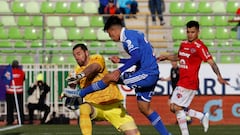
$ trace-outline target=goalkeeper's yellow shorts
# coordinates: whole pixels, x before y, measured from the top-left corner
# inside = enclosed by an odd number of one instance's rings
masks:
[[[91,118],[97,120],[106,120],[112,124],[116,129],[123,132],[127,130],[137,129],[137,127],[133,119],[130,115],[127,114],[126,110],[123,106],[122,102],[118,102],[116,103],[105,105],[92,104],[94,108],[94,112]]]

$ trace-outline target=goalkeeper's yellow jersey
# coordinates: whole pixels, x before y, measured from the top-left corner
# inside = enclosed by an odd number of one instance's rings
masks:
[[[123,101],[123,96],[120,91],[116,84],[117,83],[111,83],[108,87],[103,90],[98,91],[93,93],[91,93],[84,97],[85,101],[90,103],[101,104],[109,104],[121,101],[122,99]],[[80,80],[80,88],[84,88],[90,85],[95,82],[99,81],[100,80],[104,77],[104,75],[108,73],[108,70],[106,66],[105,65],[105,61],[103,57],[104,56],[99,55],[95,54],[97,55],[91,55],[89,60],[88,65],[84,66],[78,66],[74,69],[77,74],[81,72],[89,65],[94,63],[98,63],[101,67],[101,71],[95,76],[88,77],[84,77],[84,78]]]

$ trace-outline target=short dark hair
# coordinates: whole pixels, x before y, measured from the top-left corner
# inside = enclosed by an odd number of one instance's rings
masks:
[[[12,63],[12,68],[18,68],[19,67],[19,63],[18,60],[13,60]]]
[[[88,49],[86,45],[82,43],[81,43],[74,45],[74,46],[72,50],[74,51],[76,48],[80,47],[82,50],[87,51]]]
[[[197,27],[195,28],[199,29],[199,23],[196,21],[193,20],[189,21],[186,25],[187,28]]]
[[[107,20],[104,26],[104,31],[108,30],[111,26],[116,25],[123,26],[122,20],[117,16],[110,16]]]

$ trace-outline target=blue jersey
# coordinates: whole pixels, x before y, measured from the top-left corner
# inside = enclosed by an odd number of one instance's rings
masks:
[[[140,58],[138,62],[134,63],[132,63],[132,65],[136,65],[136,70],[139,71],[143,71],[148,74],[154,75],[154,74],[158,75],[159,73],[157,62],[156,58],[153,53],[153,49],[151,45],[147,40],[143,33],[135,30],[128,30],[124,28],[123,27],[121,34],[120,41],[122,42],[124,50],[132,57],[131,51],[132,52],[136,50],[137,50],[138,53],[140,53]]]

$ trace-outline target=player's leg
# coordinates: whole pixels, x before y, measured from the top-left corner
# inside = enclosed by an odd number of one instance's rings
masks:
[[[140,132],[137,128],[135,123],[133,122],[129,122],[131,123],[126,123],[120,126],[119,128],[124,134],[125,135],[140,135]]]
[[[163,123],[159,114],[150,107],[150,103],[152,94],[154,92],[150,91],[152,92],[139,92],[135,93],[137,94],[137,101],[138,107],[141,113],[144,114],[155,128],[161,135],[168,135],[170,134]]]
[[[103,113],[98,115],[103,117],[103,119],[104,119],[111,123],[117,130],[122,132],[126,135],[140,135],[140,133],[132,117],[126,113],[126,109],[124,108],[122,103],[120,102],[115,103],[106,105],[96,105],[99,110],[101,107],[102,112]]]
[[[188,107],[192,101],[193,97],[194,98],[196,91],[192,90],[189,90],[182,87],[176,87],[176,88],[173,92],[170,103],[170,110],[174,113],[175,113],[182,135],[189,135],[188,126],[187,127],[186,112],[184,110],[184,108]]]
[[[131,74],[128,73],[124,78],[123,83],[127,85],[129,87],[135,89],[137,98],[137,101],[138,107],[141,113],[143,113],[149,120],[159,133],[161,133],[161,135],[169,135],[169,133],[163,123],[161,119],[161,118],[157,112],[151,109],[150,104],[152,95],[155,87],[158,80],[158,74],[154,75],[150,75],[146,73],[143,71],[139,71]]]
[[[102,80],[96,82],[85,88],[80,90],[70,89],[65,89],[63,93],[63,96],[70,97],[82,97],[82,98],[86,96],[88,94],[92,93],[96,91],[105,89],[110,83],[110,82],[114,81],[112,79],[113,75],[110,73],[106,75],[105,75]]]
[[[187,125],[186,114],[182,107],[174,104],[172,102],[170,105],[171,110],[170,108],[170,110],[174,113],[175,113],[178,123],[179,127],[181,131],[181,135],[189,135],[188,127]]]
[[[91,119],[90,115],[91,115],[93,111],[92,112],[92,107],[91,105],[87,103],[83,103],[82,105],[81,103],[79,110],[80,110],[80,114],[79,123],[81,131],[83,135],[92,135],[92,126]]]
[[[184,106],[184,107],[180,109],[184,109],[184,110],[188,116],[196,118],[200,120],[204,128],[204,132],[208,132],[207,131],[209,127],[209,116],[208,112],[205,113],[197,111],[186,106],[191,103],[191,102],[195,95],[195,91],[193,90],[184,90],[186,94],[187,93],[185,97],[181,98],[174,99],[174,101],[176,101],[179,103],[174,102],[177,104],[182,104],[179,106]],[[176,94],[178,94],[174,96],[180,96],[185,94],[183,93],[177,92],[179,93],[174,93]],[[188,98],[185,101],[188,103],[183,103],[184,99],[184,98]],[[177,87],[178,90],[182,89],[180,88],[182,87]],[[178,99],[182,101],[177,101]],[[188,96],[189,95],[191,96]]]
[[[204,128],[204,132],[208,132],[207,131],[209,127],[209,114],[207,111],[206,113],[200,112],[190,108],[189,107],[186,111],[188,116],[193,117],[199,119],[202,124]]]
[[[66,88],[66,90],[65,88],[61,96],[62,98],[65,97],[82,97],[82,98],[86,96],[88,94],[95,92],[99,90],[101,90],[107,87],[108,85],[109,84],[105,84],[102,80],[98,81],[83,89],[78,89],[78,90]]]

